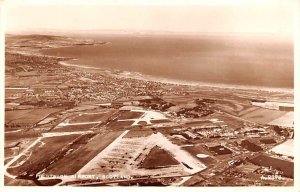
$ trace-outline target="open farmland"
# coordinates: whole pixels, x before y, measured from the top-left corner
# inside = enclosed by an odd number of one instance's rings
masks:
[[[275,125],[285,127],[293,127],[294,123],[294,112],[287,112],[287,113],[282,116],[281,116],[278,118],[268,123],[270,125]]]
[[[169,95],[167,96],[161,97],[166,101],[172,103],[175,105],[180,105],[185,104],[189,102],[193,102],[197,97],[198,99],[197,95],[193,96],[190,95],[189,97],[183,96],[172,96],[174,95],[170,96]]]
[[[240,117],[246,120],[262,124],[267,124],[272,121],[286,114],[287,112],[284,111],[272,110],[260,108],[259,108],[255,110],[245,114]]]
[[[252,107],[249,105],[242,104],[235,102],[237,101],[225,100],[218,100],[217,99],[216,104],[213,105],[213,108],[215,108],[219,110],[224,111],[230,114],[235,115],[240,115],[240,113]]]
[[[5,123],[9,123],[10,121],[15,120],[22,117],[23,116],[27,115],[28,114],[32,111],[34,110],[32,109],[33,110],[29,109],[31,110],[22,110],[6,111],[5,114]]]
[[[62,109],[56,108],[49,108],[45,109],[34,109],[25,114],[21,115],[17,118],[12,120],[11,123],[19,124],[22,125],[31,126],[35,124],[45,118],[50,114],[60,111]]]
[[[238,113],[237,116],[241,117],[242,116],[254,111],[260,108],[254,106],[250,106],[246,108]]]

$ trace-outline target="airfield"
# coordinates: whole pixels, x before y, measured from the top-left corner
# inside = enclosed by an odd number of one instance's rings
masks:
[[[293,93],[287,92],[264,90],[238,89],[225,87],[193,86],[154,82],[121,77],[118,74],[100,70],[96,72],[92,72],[58,64],[68,58],[47,57],[36,53],[48,44],[54,47],[68,46],[71,42],[80,43],[72,40],[68,41],[61,37],[43,36],[22,36],[7,41],[5,105],[5,167],[4,171],[5,185],[10,186],[162,186],[293,186],[294,178],[294,156],[293,151],[294,129],[294,100]],[[25,47],[23,39],[31,39],[30,44]],[[94,42],[83,41],[90,44]]]

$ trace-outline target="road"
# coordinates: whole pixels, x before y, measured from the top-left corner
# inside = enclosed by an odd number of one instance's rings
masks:
[[[4,170],[4,175],[10,178],[14,179],[18,176],[13,175],[9,173],[8,173],[7,169],[16,161],[22,156],[26,154],[27,152],[28,151],[39,142],[40,142],[43,137],[40,137],[38,138],[29,146],[16,156],[6,164],[5,163]]]

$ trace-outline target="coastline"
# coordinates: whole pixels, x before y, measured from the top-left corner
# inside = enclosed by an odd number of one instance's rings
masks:
[[[294,89],[290,88],[281,88],[265,87],[261,86],[241,85],[227,84],[213,83],[194,81],[188,81],[172,79],[169,78],[157,77],[150,75],[143,74],[138,72],[126,71],[122,71],[117,69],[115,70],[119,72],[115,72],[112,70],[89,66],[82,65],[78,64],[73,64],[69,62],[73,60],[79,60],[77,59],[71,59],[64,61],[60,61],[59,64],[60,64],[67,67],[73,67],[86,70],[98,70],[92,72],[104,71],[109,73],[112,75],[123,78],[131,79],[135,79],[145,81],[149,81],[161,83],[171,84],[179,86],[183,85],[184,86],[199,87],[220,88],[227,89],[248,90],[266,91],[271,92],[281,92],[293,94],[294,93]]]
[[[145,155],[149,155],[156,141],[149,146],[144,144],[149,135],[160,133],[168,137],[169,141],[175,143],[183,152],[188,153],[204,143],[211,144],[206,146],[220,148],[229,146],[225,161],[224,154],[211,150],[211,161],[207,162],[207,172],[219,171],[220,165],[215,162],[225,162],[224,171],[228,169],[227,162],[232,162],[230,152],[233,141],[251,141],[258,146],[265,145],[260,140],[272,137],[277,143],[267,148],[265,156],[282,162],[282,156],[267,153],[271,147],[281,144],[294,133],[294,112],[288,111],[294,109],[294,94],[284,93],[284,90],[232,85],[185,81],[157,77],[132,71],[120,70],[116,67],[104,67],[96,61],[89,66],[74,54],[70,57],[60,56],[50,56],[37,50],[38,54],[27,48],[28,56],[11,53],[6,56],[8,69],[6,79],[12,85],[23,85],[9,87],[6,94],[5,111],[6,116],[5,133],[7,146],[13,146],[20,141],[22,147],[31,154],[20,166],[9,166],[24,159],[20,154],[9,154],[14,148],[5,148],[6,152],[12,160],[6,159],[6,170],[9,179],[4,185],[30,185],[20,179],[25,179],[38,185],[68,185],[72,186],[89,185],[98,185],[99,181],[92,178],[85,181],[80,178],[75,177],[65,181],[59,179],[47,180],[47,174],[52,178],[58,178],[62,174],[75,174],[89,163],[100,152],[107,149],[114,141],[126,129],[129,134],[123,138],[134,142],[122,143],[115,148],[136,148],[143,152],[147,148]],[[132,164],[123,164],[124,161],[136,160],[141,154],[129,151],[117,153],[111,157],[117,164],[131,168]],[[254,154],[250,152],[244,156],[245,149],[237,146],[236,151],[232,151],[236,159],[255,158],[260,158],[263,151]],[[41,149],[46,151],[46,155],[40,156],[39,151],[40,145],[32,148],[25,141],[44,137],[45,141]],[[287,167],[289,175],[287,185],[292,185],[294,173],[291,172],[294,161],[292,157],[286,157]],[[203,128],[213,128],[212,135],[200,135],[196,138],[188,137],[187,133],[195,133]],[[287,134],[279,134],[272,126],[279,125],[287,126]],[[179,165],[188,170],[193,167],[193,162],[184,162],[179,159]],[[253,130],[263,132],[262,138],[255,138],[247,134]],[[98,161],[98,167],[103,166],[112,168],[109,161],[102,163],[103,158]],[[73,120],[74,126],[67,126],[63,128],[59,125]],[[239,170],[247,172],[248,164],[242,164]],[[73,158],[87,151],[91,151],[82,158]],[[202,152],[196,151],[191,155],[197,159]],[[17,100],[12,97],[17,91],[21,96]],[[162,173],[172,175],[174,170],[171,165],[170,173]],[[271,103],[276,110],[268,109]],[[65,167],[65,163],[70,163],[70,169]],[[99,169],[101,173],[106,174],[106,170]],[[145,110],[134,110],[139,106]],[[124,167],[117,167],[122,173]],[[217,139],[223,141],[215,145]],[[135,179],[121,182],[134,182]],[[215,179],[213,175],[206,180]],[[150,177],[145,177],[146,184]],[[281,111],[280,106],[287,107]],[[98,143],[99,149],[93,147]],[[92,169],[87,173],[93,175]],[[161,174],[158,168],[156,175]],[[266,182],[259,185],[270,185]],[[138,174],[137,181],[142,178]],[[32,164],[31,159],[37,159]],[[113,181],[118,185],[119,180]],[[111,182],[105,180],[101,183]],[[211,164],[217,165],[211,168]],[[122,58],[117,61],[122,62]],[[17,68],[21,70],[15,72]],[[257,105],[252,104],[257,101]],[[141,163],[137,162],[134,166]],[[24,114],[23,118],[19,117]]]

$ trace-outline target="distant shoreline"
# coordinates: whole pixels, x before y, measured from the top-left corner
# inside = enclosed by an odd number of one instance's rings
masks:
[[[251,43],[247,41],[242,45],[245,39],[229,40],[203,37],[199,39],[192,39],[181,37],[178,39],[174,37],[166,38],[159,36],[154,38],[148,37],[135,36],[123,37],[100,36],[96,37],[89,37],[88,41],[93,42],[110,42],[109,45],[94,45],[61,47],[45,49],[40,52],[46,55],[64,57],[71,59],[66,61],[65,64],[72,67],[80,67],[90,71],[95,70],[109,71],[122,77],[182,85],[218,87],[286,92],[293,92],[294,88],[293,77],[293,70],[290,45],[284,49],[278,41],[274,44],[266,40]]]
[[[294,89],[288,88],[278,88],[268,87],[258,86],[244,85],[224,84],[212,83],[193,81],[188,81],[172,79],[157,77],[149,75],[138,73],[139,72],[124,71],[116,73],[111,70],[95,67],[77,64],[73,64],[69,62],[73,60],[79,60],[77,59],[70,59],[66,61],[61,61],[58,63],[64,66],[78,68],[86,70],[90,69],[93,70],[100,70],[98,71],[94,71],[92,72],[108,71],[113,75],[124,78],[128,78],[146,81],[150,81],[154,82],[171,84],[180,86],[181,85],[185,86],[200,87],[222,88],[229,89],[250,90],[264,91],[275,92],[294,93]],[[115,70],[118,71],[122,71],[120,70]]]

